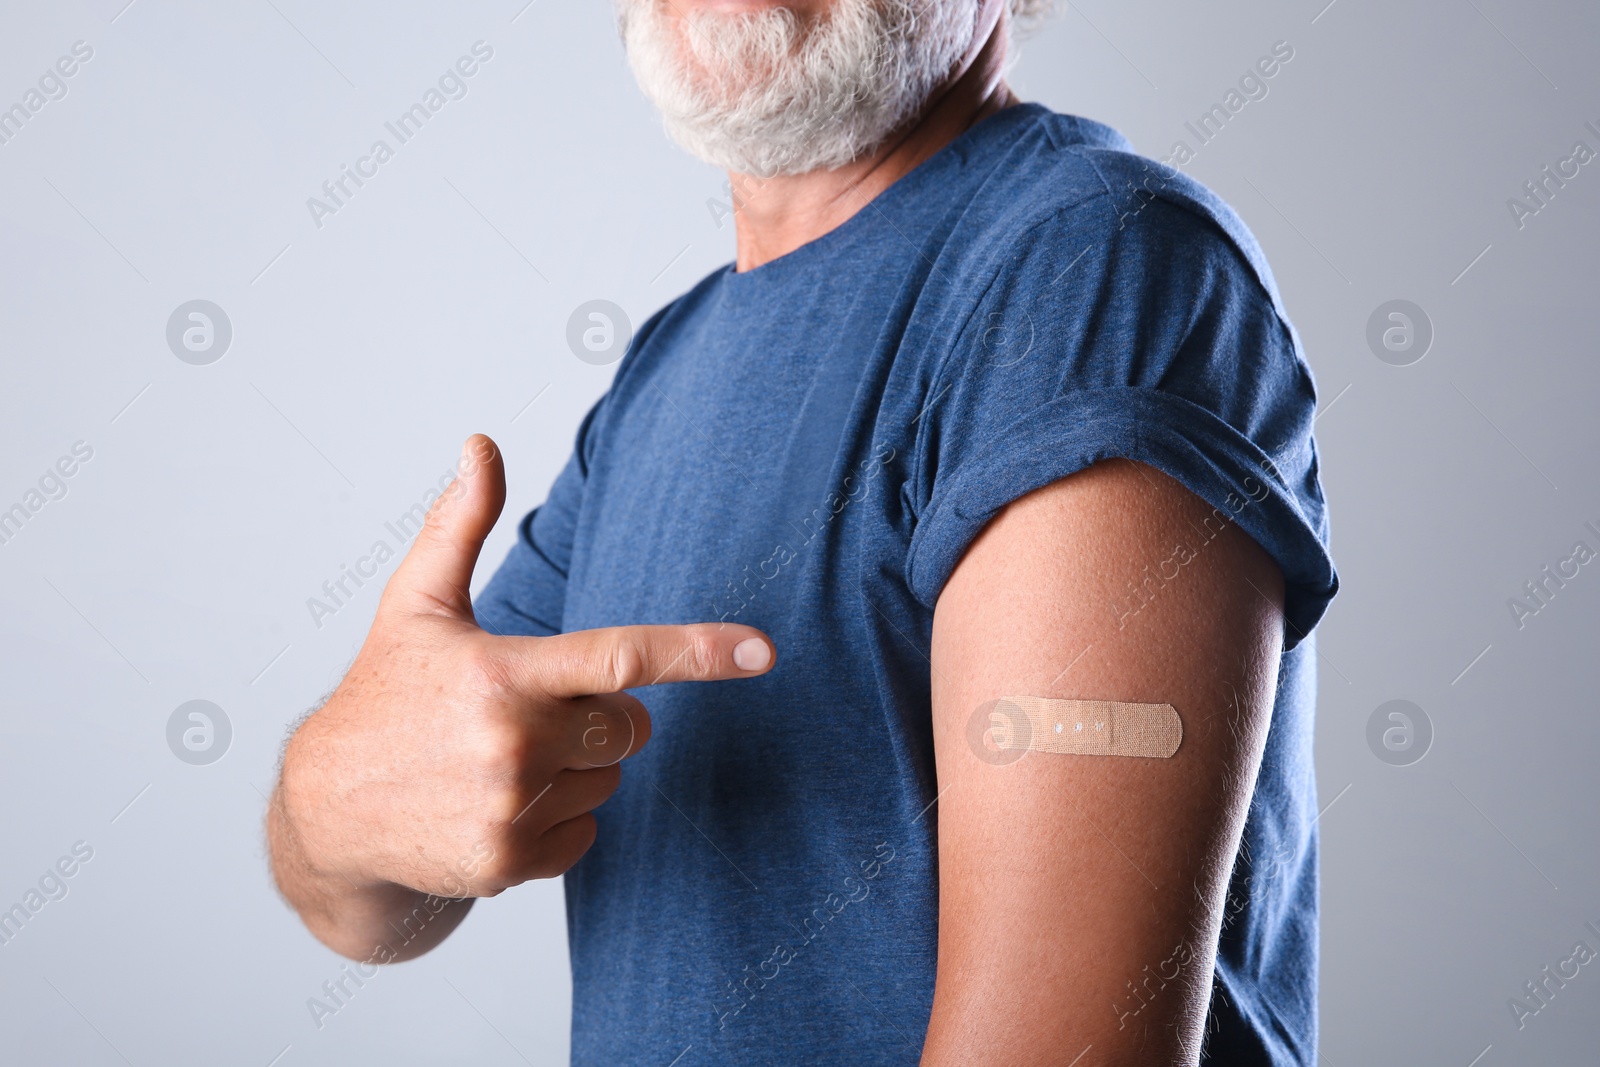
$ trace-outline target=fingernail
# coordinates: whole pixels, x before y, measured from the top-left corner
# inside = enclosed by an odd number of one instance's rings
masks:
[[[771,660],[771,651],[766,642],[757,638],[748,638],[734,645],[733,658],[736,666],[747,671],[758,671],[767,667]]]

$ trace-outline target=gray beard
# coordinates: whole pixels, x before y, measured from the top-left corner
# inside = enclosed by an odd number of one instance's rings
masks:
[[[680,21],[671,17],[665,0],[617,0],[619,27],[636,80],[661,112],[669,135],[689,152],[714,165],[764,178],[841,167],[878,147],[920,110],[973,43],[979,6],[977,0],[837,0],[825,18],[809,25],[784,6],[737,14],[702,12]]]

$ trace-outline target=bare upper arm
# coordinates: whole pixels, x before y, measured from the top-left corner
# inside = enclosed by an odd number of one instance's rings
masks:
[[[924,1063],[1065,1064],[1092,1043],[1089,1063],[1196,1063],[1226,882],[1237,850],[1271,713],[1281,642],[1282,577],[1275,563],[1235,525],[1172,479],[1146,466],[1116,459],[1080,472],[1015,501],[985,528],[956,568],[936,606],[931,655],[934,729],[939,787],[940,918],[938,979]],[[1182,719],[1185,738],[1171,759],[1029,752],[1010,764],[983,758],[969,745],[968,723],[978,705],[1004,695],[1172,704]]]

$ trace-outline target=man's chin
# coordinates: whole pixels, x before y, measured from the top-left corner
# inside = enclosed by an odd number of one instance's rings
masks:
[[[641,87],[662,112],[668,132],[685,150],[714,165],[766,178],[837,168],[868,154],[917,111],[972,41],[974,0],[833,0],[825,19],[809,20],[804,10],[767,0],[723,0],[682,12],[660,0],[625,0],[621,23],[630,64]]]

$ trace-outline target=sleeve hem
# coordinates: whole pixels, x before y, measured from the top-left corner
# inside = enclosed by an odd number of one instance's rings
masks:
[[[1143,462],[1171,476],[1249,534],[1279,566],[1285,579],[1285,650],[1291,649],[1313,630],[1337,590],[1337,578],[1317,521],[1307,516],[1293,490],[1285,484],[1271,458],[1237,430],[1211,412],[1176,395],[1145,388],[1130,387],[1073,392],[1029,412],[971,457],[944,487],[937,487],[913,534],[907,561],[907,580],[912,593],[930,610],[972,540],[999,511],[1019,497],[1108,458],[1125,458]]]

